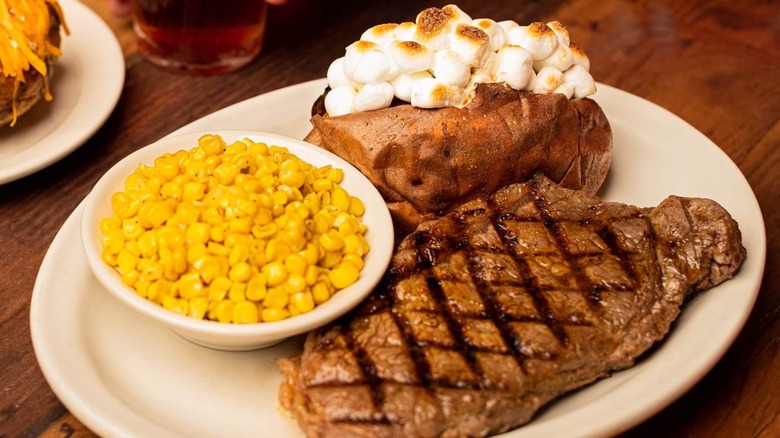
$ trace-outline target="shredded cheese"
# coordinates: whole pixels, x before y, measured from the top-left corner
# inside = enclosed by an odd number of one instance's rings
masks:
[[[52,97],[48,87],[46,57],[50,55],[55,56],[61,56],[61,50],[49,42],[48,37],[51,20],[49,6],[53,9],[66,34],[69,34],[60,5],[54,0],[0,0],[0,66],[4,77],[14,78],[13,99],[12,105],[13,117],[10,127],[15,124],[17,116],[16,99],[21,83],[25,82],[24,73],[32,68],[44,78],[44,99],[50,101]]]

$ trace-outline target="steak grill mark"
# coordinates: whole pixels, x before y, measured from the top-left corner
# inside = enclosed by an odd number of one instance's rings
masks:
[[[428,232],[416,232],[413,239],[417,247],[416,273],[424,276],[427,290],[435,303],[435,310],[421,312],[443,319],[453,340],[452,344],[417,340],[411,328],[412,322],[397,306],[399,298],[394,291],[400,277],[408,277],[411,273],[399,272],[391,267],[389,281],[383,283],[383,289],[379,295],[389,301],[370,308],[369,312],[356,312],[351,320],[389,311],[407,346],[417,374],[417,382],[411,383],[384,380],[377,373],[377,368],[363,349],[355,345],[349,332],[349,321],[341,322],[348,348],[362,371],[365,380],[350,384],[335,383],[339,386],[368,385],[372,400],[379,413],[385,400],[382,384],[420,385],[432,393],[436,388],[482,388],[495,389],[475,358],[478,353],[497,353],[511,356],[525,373],[524,361],[530,358],[554,359],[554,354],[531,351],[524,345],[524,340],[512,329],[512,323],[531,322],[544,324],[564,348],[569,342],[565,326],[590,325],[587,321],[562,318],[556,314],[545,292],[581,293],[591,311],[598,313],[600,293],[606,287],[592,283],[584,272],[581,260],[598,258],[612,254],[635,285],[637,276],[627,254],[619,247],[616,236],[610,230],[608,225],[595,220],[577,221],[578,225],[588,228],[592,234],[601,238],[606,248],[603,252],[572,253],[562,232],[563,221],[553,218],[546,199],[535,194],[533,203],[539,218],[505,213],[493,214],[482,208],[461,212],[454,220],[462,232],[470,222],[485,216],[500,239],[503,248],[475,249],[460,235],[444,241]],[[434,272],[437,262],[448,256],[453,257],[459,253],[466,254],[469,282],[475,287],[486,310],[477,314],[453,312],[439,277]],[[427,360],[425,350],[435,348],[458,353],[478,380],[477,384],[461,381],[451,382],[435,377]],[[564,265],[570,271],[576,286],[573,291],[559,291],[548,285],[540,284],[529,263],[530,258],[560,255]],[[511,230],[512,224],[541,223],[555,247],[553,251],[524,254],[517,250],[518,238]],[[509,286],[518,287],[530,295],[539,318],[509,315],[496,299],[498,289]],[[470,320],[489,320],[496,328],[507,348],[476,346],[471,344],[464,332],[464,323]],[[488,283],[483,259],[486,254],[508,255],[521,275],[516,281]],[[331,419],[335,422],[388,424],[394,422],[385,415],[377,415],[371,419],[352,417]],[[613,291],[631,293],[633,289],[617,285]]]

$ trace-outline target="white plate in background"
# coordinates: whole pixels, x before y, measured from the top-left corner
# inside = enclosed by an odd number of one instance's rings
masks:
[[[30,321],[35,352],[41,368],[52,389],[70,411],[96,433],[106,436],[225,436],[242,437],[271,436],[298,437],[303,435],[294,423],[279,412],[277,397],[282,377],[275,364],[278,358],[292,356],[300,342],[300,337],[265,350],[237,353],[209,350],[187,342],[165,328],[145,320],[110,296],[91,274],[81,249],[79,223],[82,206],[75,210],[55,238],[41,266],[33,293]],[[766,252],[765,230],[759,206],[747,182],[734,163],[710,140],[673,114],[638,97],[601,84],[596,98],[609,118],[614,131],[615,151],[609,178],[599,195],[606,199],[651,207],[670,194],[710,197],[723,205],[739,222],[748,256],[737,277],[703,293],[687,304],[672,331],[659,348],[635,366],[550,404],[529,424],[504,435],[515,438],[560,436],[595,437],[614,435],[650,417],[684,393],[712,368],[731,344],[749,315],[760,287]],[[308,116],[311,104],[326,86],[320,79],[268,93],[221,110],[176,131],[180,133],[213,129],[252,129],[301,138],[309,131]]]
[[[58,0],[71,33],[68,37],[61,29],[63,55],[56,63],[50,84],[53,100],[49,102],[41,100],[23,115],[18,118],[15,127],[6,126],[0,127],[0,185],[33,173],[63,158],[87,141],[103,124],[115,107],[122,91],[125,75],[124,55],[114,34],[105,22],[89,8],[76,0]]]

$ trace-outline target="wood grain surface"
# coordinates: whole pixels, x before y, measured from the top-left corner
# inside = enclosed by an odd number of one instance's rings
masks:
[[[758,198],[767,228],[767,260],[763,284],[754,309],[743,331],[715,368],[682,397],[649,420],[624,433],[623,437],[780,437],[780,233],[780,92],[780,2],[764,0],[704,0],[500,1],[464,0],[457,4],[472,16],[514,20],[520,23],[558,19],[567,26],[574,40],[589,54],[595,79],[656,103],[684,119],[720,146],[743,172]],[[443,6],[446,2],[397,1],[391,3],[338,0],[290,0],[286,5],[271,7],[265,48],[255,62],[237,72],[211,77],[181,75],[156,69],[137,54],[128,20],[110,16],[105,0],[87,1],[115,29],[126,56],[126,80],[120,101],[103,127],[79,149],[51,166],[25,178],[0,186],[0,437],[83,437],[94,436],[57,400],[40,371],[32,347],[29,322],[31,295],[41,261],[59,228],[99,178],[110,167],[127,154],[188,123],[224,107],[262,93],[324,76],[330,62],[367,28],[377,23],[409,21],[426,6]]]

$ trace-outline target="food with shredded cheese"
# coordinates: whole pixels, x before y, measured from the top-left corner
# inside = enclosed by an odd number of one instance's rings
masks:
[[[17,106],[17,98],[23,85],[29,80],[31,74],[40,74],[43,79],[43,88],[42,93],[45,100],[50,101],[52,97],[48,84],[49,69],[46,62],[48,57],[59,57],[62,53],[59,47],[50,41],[49,34],[54,20],[69,34],[61,7],[56,0],[0,0],[0,67],[2,74],[0,80],[12,84],[13,90],[11,94],[12,104],[12,116],[10,126],[14,125],[18,117]]]

